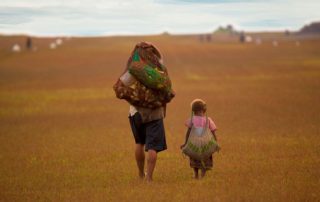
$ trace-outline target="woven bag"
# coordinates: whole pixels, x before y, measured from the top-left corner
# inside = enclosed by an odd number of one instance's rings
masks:
[[[209,129],[209,124],[208,117],[206,117],[206,122],[205,127],[194,127],[192,120],[193,119],[193,115],[192,113],[191,120],[191,129],[187,142],[183,148],[182,147],[182,152],[193,159],[201,161],[203,161],[209,158],[214,152],[218,151],[218,145],[214,138]]]

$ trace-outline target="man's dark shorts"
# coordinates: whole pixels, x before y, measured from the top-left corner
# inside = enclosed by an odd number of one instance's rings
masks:
[[[133,116],[129,116],[129,120],[136,144],[145,144],[145,151],[147,151],[150,149],[159,152],[167,149],[163,119],[155,120],[150,122],[144,123],[142,123],[142,119],[140,113],[138,112]]]

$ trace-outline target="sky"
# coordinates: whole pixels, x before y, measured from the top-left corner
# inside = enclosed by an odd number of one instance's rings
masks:
[[[231,23],[237,30],[246,31],[277,31],[290,30],[295,31],[300,29],[304,25],[316,21],[320,21],[320,0],[217,0],[54,0],[50,1],[46,0],[1,0],[0,5],[0,33],[5,34],[26,34],[42,36],[68,35],[71,36],[94,36],[117,35],[135,35],[158,34],[165,32],[176,34],[199,33],[208,33],[212,32],[220,26],[225,26]]]

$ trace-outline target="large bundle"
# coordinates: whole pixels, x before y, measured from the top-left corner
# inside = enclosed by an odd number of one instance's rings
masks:
[[[120,79],[117,82],[113,87],[117,97],[120,99],[124,99],[131,104],[135,106],[150,108],[157,108],[165,105],[176,95],[171,88],[171,82],[168,75],[167,71],[164,66],[160,63],[161,57],[160,53],[154,46],[150,44],[145,42],[141,42],[136,45],[128,61],[127,65],[127,69],[130,73],[135,78],[135,82],[129,85],[125,85]]]
[[[163,92],[154,90],[147,88],[142,84],[138,81],[135,82],[134,85],[128,86],[124,85],[119,79],[118,81],[113,87],[117,97],[120,99],[124,99],[130,103],[131,105],[148,108],[157,108],[163,106],[167,103],[171,101],[171,100],[174,96],[174,94],[170,93],[170,94]]]
[[[142,84],[149,88],[162,91],[169,93],[172,91],[171,86],[171,81],[168,74],[166,67],[162,64],[162,60],[160,52],[151,44],[144,42],[142,42],[137,44],[132,54],[131,59],[128,64],[128,68],[130,73],[136,77]]]
[[[137,48],[134,52],[131,63],[129,65],[129,72],[133,75],[144,85],[149,88],[166,92],[171,92],[171,82],[166,69],[164,65],[160,63],[155,64],[150,61],[147,60],[142,58],[144,52],[145,54],[146,50],[142,48]]]
[[[182,152],[188,156],[196,160],[203,161],[209,158],[212,154],[218,150],[218,145],[214,138],[209,129],[209,125],[208,116],[206,119],[206,124],[204,128],[198,128],[193,126],[193,123],[192,125],[190,133],[187,142],[183,148],[182,147]],[[191,117],[191,121],[192,123],[192,119]]]

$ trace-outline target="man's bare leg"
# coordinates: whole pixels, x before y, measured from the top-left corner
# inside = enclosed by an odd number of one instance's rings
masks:
[[[193,168],[194,172],[194,178],[197,179],[198,179],[198,168]]]
[[[157,152],[154,150],[148,150],[147,165],[147,175],[146,177],[147,181],[152,181],[153,172],[156,164],[157,156]]]
[[[205,177],[206,171],[206,169],[204,168],[202,169],[201,170],[201,178]]]
[[[145,177],[144,170],[145,158],[144,149],[144,145],[140,144],[136,144],[135,155],[136,160],[138,169],[139,171],[139,176],[140,178],[144,178]]]

